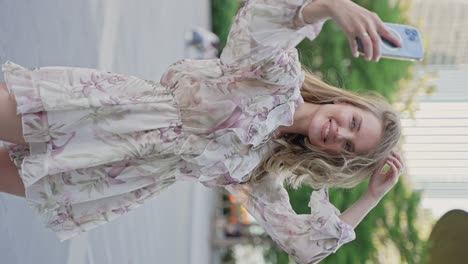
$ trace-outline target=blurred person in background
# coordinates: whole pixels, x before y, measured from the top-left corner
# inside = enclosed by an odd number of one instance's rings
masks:
[[[196,50],[195,59],[212,59],[218,57],[218,54],[220,45],[220,41],[217,35],[210,31],[202,27],[193,27],[192,29],[186,32],[184,37],[185,39],[185,48],[188,49],[192,48]],[[189,57],[187,54],[185,57]]]

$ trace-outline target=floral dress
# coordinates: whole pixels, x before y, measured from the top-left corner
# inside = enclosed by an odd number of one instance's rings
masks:
[[[328,200],[327,189],[313,192],[310,202],[311,214],[297,215],[290,206],[288,197],[280,176],[270,175],[260,184],[248,183],[249,174],[273,147],[272,135],[278,127],[292,125],[295,108],[304,102],[299,92],[304,78],[295,46],[306,37],[313,40],[320,31],[323,22],[309,25],[293,23],[296,12],[312,0],[252,0],[245,3],[237,15],[220,59],[200,60],[185,59],[170,65],[158,83],[137,77],[85,68],[59,67],[42,67],[30,70],[8,61],[2,67],[8,88],[17,100],[17,113],[22,115],[23,133],[27,146],[4,142],[24,182],[27,200],[48,227],[63,241],[109,221],[139,206],[178,180],[197,181],[209,187],[223,187],[241,202],[278,245],[300,263],[315,262],[334,252],[343,244],[355,238],[353,228],[339,219],[339,212]]]

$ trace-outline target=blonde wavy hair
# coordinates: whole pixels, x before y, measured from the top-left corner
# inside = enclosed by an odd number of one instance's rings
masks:
[[[302,184],[306,184],[316,189],[332,187],[351,188],[362,182],[380,167],[385,162],[391,151],[397,144],[401,135],[401,127],[399,115],[382,96],[377,93],[369,91],[360,94],[344,90],[327,84],[312,74],[308,69],[304,68],[305,77],[301,90],[301,94],[305,102],[317,104],[327,104],[339,102],[345,102],[373,113],[383,123],[383,137],[377,148],[366,154],[357,154],[344,151],[340,154],[333,156],[310,144],[308,137],[298,134],[286,134],[277,139],[273,139],[276,143],[270,154],[265,157],[253,171],[249,181],[255,183],[259,182],[267,175],[280,175],[294,190]]]

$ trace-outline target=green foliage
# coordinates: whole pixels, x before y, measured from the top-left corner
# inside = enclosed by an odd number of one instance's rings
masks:
[[[211,5],[212,27],[212,31],[220,38],[221,46],[224,47],[226,43],[227,37],[228,36],[232,21],[235,16],[240,5],[238,0],[211,0]]]
[[[383,249],[387,243],[392,243],[400,253],[401,263],[423,263],[427,244],[421,240],[417,226],[417,215],[420,199],[420,194],[413,191],[405,181],[400,180],[395,186],[356,228],[356,240],[343,246],[334,254],[325,259],[320,263],[378,263],[378,252]],[[356,59],[352,57],[346,36],[332,21],[327,22],[319,36],[311,43],[307,38],[299,44],[298,48],[302,64],[316,73],[322,76],[324,80],[333,85],[354,91],[365,90],[375,90],[384,96],[390,101],[396,100],[402,80],[412,78],[412,64],[407,62],[383,59],[378,63],[365,61],[362,57]],[[358,0],[353,1],[377,13],[383,21],[394,23],[407,23],[405,16],[406,7],[398,1],[383,0],[381,1]],[[232,3],[238,1],[212,0],[213,14],[213,30],[224,42],[233,18],[239,6]],[[351,206],[367,188],[367,181],[352,189],[342,189],[330,190],[330,199],[333,204],[342,211]],[[292,206],[297,213],[304,214],[311,213],[307,207],[312,189],[302,186],[299,190],[289,192]],[[287,254],[275,246],[265,253],[266,259],[272,263],[291,263]]]

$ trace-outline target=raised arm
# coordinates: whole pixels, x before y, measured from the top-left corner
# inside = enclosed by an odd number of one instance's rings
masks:
[[[264,65],[270,63],[274,63],[281,59],[283,65],[289,56],[288,51],[291,52],[294,47],[306,37],[312,40],[319,34],[325,19],[321,19],[322,16],[312,19],[308,18],[309,24],[301,23],[298,13],[300,9],[315,2],[308,0],[251,0],[246,2],[237,14],[229,32],[227,43],[220,57],[221,61],[226,67],[235,69],[257,65]],[[319,13],[317,8],[307,8],[312,15]]]
[[[354,204],[343,212],[340,217],[342,221],[347,223],[355,228],[369,212],[372,208],[376,206],[381,199],[397,182],[401,173],[405,167],[405,163],[398,152],[392,151],[391,155],[387,159],[385,163],[371,176],[367,190]],[[389,166],[388,170],[382,173],[382,170],[385,165]]]
[[[294,24],[298,27],[320,23],[322,23],[327,20],[331,18],[332,14],[332,10],[330,5],[328,1],[326,2],[323,0],[316,0],[314,1],[310,0],[305,3],[301,7],[296,14],[294,20]]]
[[[330,254],[335,252],[343,244],[351,241],[356,237],[352,226],[343,221],[339,217],[339,212],[328,200],[328,193],[326,189],[313,192],[309,203],[311,210],[311,214],[296,214],[289,203],[289,196],[279,180],[272,177],[267,177],[261,183],[255,184],[251,183],[235,184],[223,187],[236,198],[249,212],[264,229],[275,242],[293,258],[298,263],[316,263]]]
[[[379,61],[380,55],[380,44],[382,36],[399,46],[401,45],[400,41],[387,29],[378,15],[348,0],[249,0],[237,14],[230,31],[227,43],[220,57],[222,64],[229,70],[259,69],[267,72],[261,78],[271,82],[273,77],[285,72],[291,65],[287,63],[291,59],[297,59],[297,54],[294,53],[294,48],[306,37],[312,40],[318,35],[325,21],[332,19],[347,36],[352,54],[358,56],[356,37],[362,39],[366,59]],[[269,67],[272,76],[268,76],[268,69],[260,68],[261,65]],[[270,67],[275,64],[282,67]]]
[[[367,192],[365,192],[353,205],[348,208],[340,215],[340,219],[348,224],[354,228],[358,227],[357,226],[368,213],[377,205],[379,200],[376,199]]]

